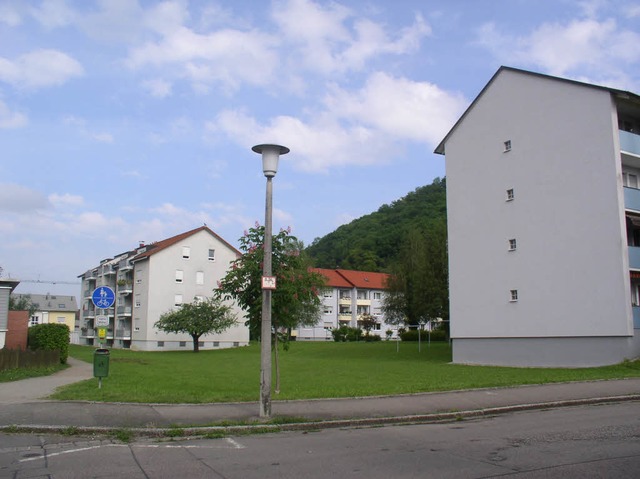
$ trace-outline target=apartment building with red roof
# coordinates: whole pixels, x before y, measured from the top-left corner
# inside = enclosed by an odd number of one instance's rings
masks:
[[[336,269],[313,268],[315,272],[322,274],[327,280],[324,290],[321,294],[322,305],[319,320],[313,327],[301,327],[297,329],[296,334],[298,340],[332,340],[331,331],[335,328],[342,326],[358,327],[360,318],[364,315],[371,315],[378,321],[371,333],[385,338],[387,330],[391,330],[394,338],[397,333],[397,327],[384,322],[383,302],[388,274],[383,273]]]

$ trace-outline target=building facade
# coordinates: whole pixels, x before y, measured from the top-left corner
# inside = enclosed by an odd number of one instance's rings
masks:
[[[518,366],[568,366],[581,367],[611,364],[640,356],[640,178],[640,97],[632,93],[505,67],[500,68],[435,150],[446,157],[451,338],[454,362]]]
[[[55,323],[56,324],[67,324],[71,333],[80,328],[76,320],[78,309],[76,296],[43,294],[14,294],[16,299],[25,298],[29,299],[36,309],[29,319],[29,327],[41,324]]]
[[[191,349],[193,339],[188,335],[165,333],[155,328],[154,324],[162,314],[178,308],[183,304],[211,297],[218,281],[225,275],[229,266],[241,253],[207,227],[204,226],[148,245],[140,244],[138,248],[101,261],[99,265],[80,275],[82,282],[81,343],[95,345],[101,342],[97,335],[96,316],[108,317],[107,337],[101,343],[111,347],[144,350],[170,350]],[[245,325],[244,313],[234,304],[230,304],[238,321],[237,325],[222,333],[207,335],[200,338],[199,349],[211,349],[248,345],[250,333]],[[100,286],[110,286],[115,292],[114,306],[104,310],[94,307],[91,294]]]
[[[340,326],[359,327],[359,319],[364,315],[372,315],[376,320],[376,324],[371,333],[378,335],[383,338],[387,337],[386,331],[391,330],[394,338],[397,334],[397,327],[386,324],[384,320],[383,305],[384,292],[388,275],[383,273],[367,272],[338,269],[334,270],[328,269],[314,268],[313,271],[322,274],[326,279],[325,289],[320,293],[322,303],[320,315],[317,323],[311,327],[299,327],[296,334],[298,340],[332,340],[331,330]]]
[[[0,279],[0,349],[5,347],[6,338],[9,326],[8,316],[9,308],[9,299],[12,291],[16,288],[20,281],[7,279],[4,280]]]

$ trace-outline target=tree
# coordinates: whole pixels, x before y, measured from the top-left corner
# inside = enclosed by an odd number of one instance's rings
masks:
[[[392,273],[389,280],[383,306],[387,322],[394,324],[416,325],[421,321],[434,320],[438,318],[448,321],[448,260],[446,246],[446,226],[443,220],[427,226],[424,230],[415,229],[410,232],[392,268]]]
[[[278,338],[283,337],[286,345],[290,336],[290,330],[301,325],[314,325],[318,320],[321,302],[318,294],[325,283],[325,277],[309,269],[309,262],[302,251],[303,244],[287,228],[272,236],[272,275],[276,277],[277,287],[272,293],[272,326],[275,333],[274,339],[276,376],[276,392],[279,392]],[[242,256],[233,262],[225,277],[219,283],[217,292],[220,297],[227,299],[234,299],[247,314],[251,338],[260,340],[262,313],[262,294],[261,281],[263,270],[264,248],[264,227],[256,223],[255,227],[248,230],[239,240]],[[287,334],[281,335],[284,330]]]
[[[219,298],[209,298],[204,300],[183,304],[180,309],[171,311],[164,313],[154,325],[159,330],[169,333],[179,333],[188,334],[192,337],[193,343],[193,352],[199,352],[199,338],[203,335],[213,333],[219,334],[228,329],[237,323],[236,317],[233,314],[230,307],[223,304]]]
[[[369,314],[363,314],[358,320],[358,324],[365,332],[368,337],[371,330],[375,328],[378,323],[375,317]]]
[[[18,311],[29,311],[29,318],[36,312],[39,306],[38,304],[32,302],[30,295],[22,296],[18,298],[10,294],[9,301],[9,310]]]

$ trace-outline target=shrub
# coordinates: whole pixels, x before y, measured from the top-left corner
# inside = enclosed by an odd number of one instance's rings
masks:
[[[382,337],[375,334],[370,334],[369,335],[365,335],[362,339],[366,342],[374,342],[381,341]]]
[[[418,330],[409,330],[400,334],[401,341],[418,341]],[[447,341],[446,331],[442,330],[435,330],[430,332],[430,341]],[[429,331],[421,331],[420,336],[420,340],[425,341],[429,340]]]
[[[363,339],[362,330],[358,328],[354,328],[347,326],[342,326],[338,328],[331,331],[335,342],[347,342],[359,341]]]
[[[37,325],[29,328],[28,333],[28,345],[31,350],[58,350],[60,354],[60,363],[66,364],[68,355],[69,343],[69,327],[65,324],[56,324],[50,323]]]

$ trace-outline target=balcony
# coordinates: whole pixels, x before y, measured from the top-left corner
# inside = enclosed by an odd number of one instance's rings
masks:
[[[640,329],[640,306],[634,306],[632,307],[633,315],[633,319],[634,329]]]
[[[623,188],[624,198],[624,204],[626,210],[631,210],[640,212],[640,189],[625,187]]]
[[[131,339],[131,330],[129,329],[116,329],[115,336],[118,339]]]
[[[95,309],[84,309],[82,312],[82,317],[86,319],[95,317]]]
[[[620,146],[621,152],[628,153],[633,155],[640,156],[640,135],[633,133],[621,130],[619,130]]]
[[[95,337],[95,333],[94,329],[88,328],[82,328],[81,331],[81,337],[89,338],[93,338]]]
[[[632,246],[628,246],[629,265],[630,269],[640,270],[640,247]]]
[[[130,260],[120,260],[118,264],[118,270],[121,271],[127,271],[133,269],[133,265],[128,261]]]
[[[82,279],[87,280],[93,280],[97,278],[98,269],[94,270],[88,270],[83,276],[84,278]]]
[[[117,309],[117,315],[120,316],[131,316],[132,314],[132,310],[131,306],[119,306]]]
[[[132,284],[128,283],[130,284],[126,284],[119,286],[118,287],[118,294],[125,295],[131,294],[133,291],[133,289]]]

